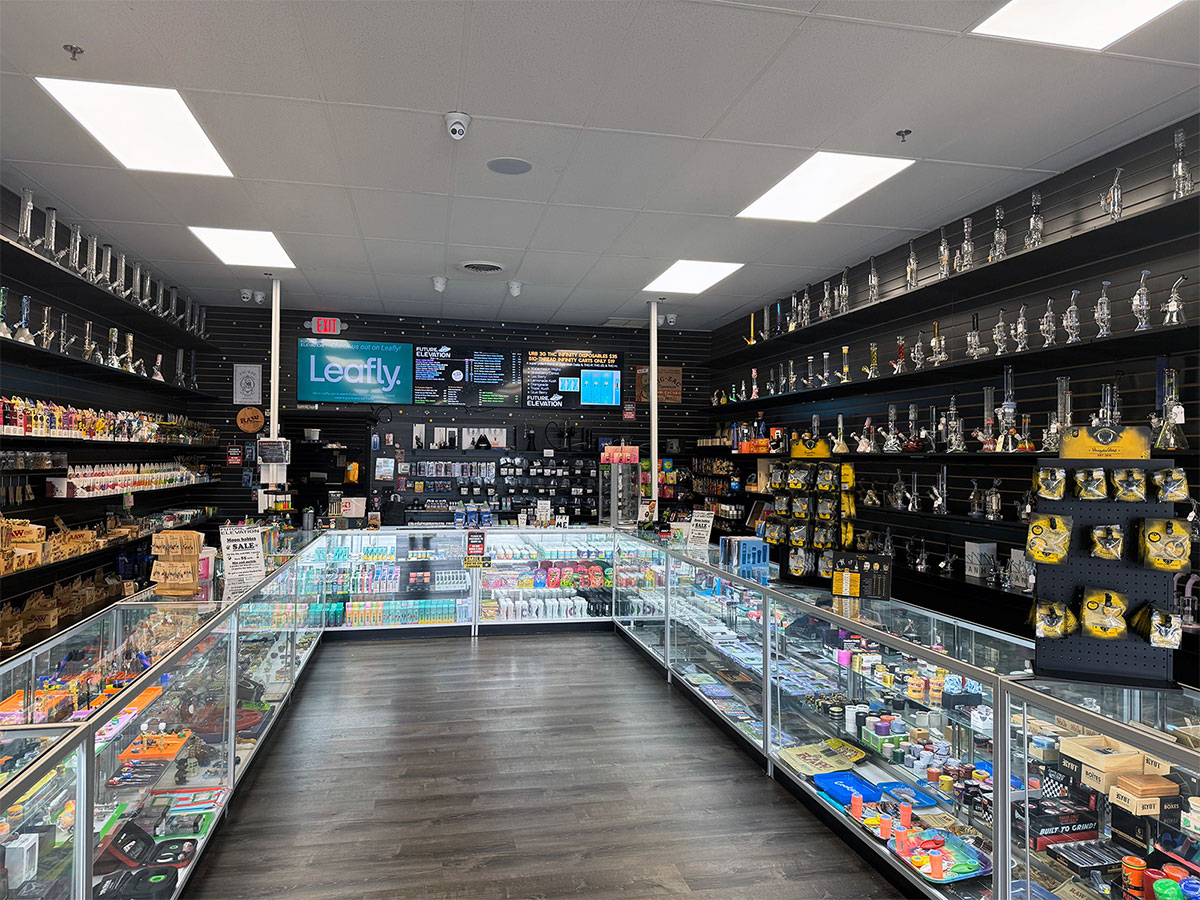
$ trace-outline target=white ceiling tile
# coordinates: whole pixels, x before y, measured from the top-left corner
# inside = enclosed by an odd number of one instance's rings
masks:
[[[455,156],[453,190],[454,195],[544,201],[548,200],[566,165],[580,133],[579,129],[522,122],[518,123],[478,118],[472,121],[467,139],[454,145]],[[487,161],[499,157],[517,157],[533,165],[531,172],[519,176],[497,174],[487,168]]]
[[[447,275],[453,279],[480,280],[502,283],[513,278],[524,254],[524,250],[450,244],[447,248]],[[457,265],[465,261],[489,261],[503,266],[503,272],[494,274],[481,276],[460,270]]]
[[[174,173],[136,172],[128,176],[168,212],[159,221],[169,221],[190,226],[253,229],[266,229],[270,227],[259,206],[250,195],[243,181],[233,178],[201,177]],[[145,209],[141,215],[132,214],[137,210],[129,210],[127,214],[100,215],[103,218],[118,218],[142,221],[157,221],[147,214],[151,209]]]
[[[529,242],[545,208],[545,204],[519,201],[455,197],[451,200],[449,234],[449,239],[452,243],[485,246],[494,246],[523,249]]]
[[[556,284],[527,284],[523,285],[521,295],[513,299],[505,290],[504,295],[504,310],[508,311],[514,308],[532,308],[532,307],[557,309],[565,300],[571,292],[571,286]]]
[[[39,181],[27,173],[18,170],[17,165],[0,157],[0,183],[19,196],[22,189],[28,188],[34,192],[34,205],[40,209],[48,206],[55,207],[58,211],[59,220],[67,223],[78,222],[83,225],[85,234],[98,229],[76,208],[55,192],[48,189]],[[13,212],[14,219],[18,214]]]
[[[531,250],[526,252],[515,277],[519,280],[537,283],[559,285],[575,285],[591,268],[599,258],[599,254],[592,254]]]
[[[377,273],[375,278],[386,309],[390,304],[401,303],[418,308],[408,310],[408,315],[434,315],[440,308],[443,296],[435,292],[429,278],[410,275],[382,274]]]
[[[778,242],[789,234],[792,223],[721,216],[696,216],[665,213],[642,212],[610,247],[610,253],[631,256],[640,254],[657,258],[688,259],[730,262],[744,262],[753,254]]]
[[[1200,32],[1200,3],[1192,1],[1179,5],[1140,28],[1110,47],[1107,52],[1188,63],[1194,65],[1200,65],[1200,40],[1196,40]]]
[[[159,202],[142,185],[141,176],[149,173],[134,173],[122,168],[102,168],[23,162],[14,166],[17,170],[29,176],[63,199],[87,218],[131,221],[174,222],[167,205]],[[195,181],[208,182],[230,180],[185,176]]]
[[[173,83],[180,87],[310,98],[321,97],[296,22],[289,3],[257,3],[238,0],[207,0],[203,3],[171,4],[167,13],[161,3],[127,3],[137,24],[163,58],[169,60]],[[146,50],[142,43],[126,48],[138,58]]]
[[[795,13],[807,13],[813,11],[818,4],[818,0],[703,0],[707,2],[737,6],[750,5],[756,7],[767,7]]]
[[[339,137],[338,148],[347,185],[412,192],[447,193],[450,185],[450,140],[441,114],[414,112],[332,103],[328,109],[334,135]],[[398,9],[406,4],[396,4]]]
[[[185,227],[180,225],[150,224],[131,222],[97,222],[114,240],[116,246],[130,254],[133,259],[175,260],[198,263],[211,263],[214,255]]]
[[[604,255],[580,282],[579,288],[639,291],[669,267],[676,260],[626,256]]]
[[[671,175],[647,204],[647,209],[720,215],[735,215],[801,164],[811,154],[803,150],[719,141],[704,141],[679,169]]]
[[[817,146],[858,115],[865,105],[883,95],[892,84],[905,85],[907,74],[932,57],[952,39],[948,35],[857,23],[807,18],[769,68],[713,130],[711,137],[802,147]],[[895,131],[900,125],[890,117],[876,125]]]
[[[364,244],[372,269],[377,275],[381,273],[410,276],[420,276],[428,280],[434,275],[447,274],[444,270],[444,261],[445,249],[443,244],[428,242],[404,242],[367,239]]]
[[[347,3],[336,0],[276,5],[292,8],[306,37],[308,52],[324,98],[331,100],[443,112],[455,108],[465,15],[462,3],[439,0],[428,2],[382,0]],[[290,49],[302,56],[300,44]]]
[[[529,245],[531,249],[560,250],[590,250],[603,253],[632,220],[635,215],[635,211],[581,206],[568,206],[550,205],[546,210],[541,222]]]
[[[557,325],[571,325],[592,326],[603,323],[614,313],[610,311],[606,314],[601,310],[573,306],[568,304],[561,307],[549,317],[548,322]],[[529,321],[545,321],[542,317],[535,316],[524,320]]]
[[[1005,0],[974,0],[968,3],[961,0],[821,0],[813,12],[819,15],[838,16],[882,23],[942,29],[960,32],[969,29],[989,16],[1004,4]]]
[[[560,203],[641,209],[660,188],[684,163],[696,146],[696,142],[688,139],[616,132],[600,132],[588,131],[582,135],[574,155],[553,195],[553,202]]]
[[[880,238],[881,230],[861,226],[818,223],[790,223],[789,234],[779,245],[747,262],[816,268],[828,268],[843,257],[869,242]],[[894,244],[901,241],[894,239]]]
[[[293,262],[302,269],[317,268],[370,271],[368,262],[361,238],[325,235],[295,234],[279,232],[277,237]]]
[[[615,309],[630,301],[639,292],[629,289],[618,289],[592,288],[580,286],[574,289],[565,301],[578,308],[594,307],[598,312],[607,309]]]
[[[262,277],[260,272],[256,278],[240,268],[234,269],[218,262],[215,258],[210,256],[211,262],[206,263],[169,260],[149,260],[152,266],[163,273],[168,284],[178,285],[182,290],[208,288],[228,288],[232,283],[234,287],[246,287],[256,290],[270,290],[270,285]],[[289,280],[294,284],[303,284],[303,277],[294,271],[288,273]],[[306,283],[303,290],[309,290]]]
[[[312,294],[296,292],[284,292],[281,296],[281,307],[285,309],[294,309],[321,312],[331,312],[331,303],[336,302],[336,312],[363,312],[378,313],[382,311],[380,301],[376,298],[329,297],[321,294]],[[349,337],[353,339],[362,339],[365,335],[357,333],[355,327],[351,325]]]
[[[497,319],[501,313],[501,303],[459,303],[448,300],[444,302],[441,314],[442,318],[453,319],[474,323]]]
[[[348,189],[341,187],[285,182],[259,181],[239,179],[239,183],[260,208],[268,230],[331,235],[358,235],[359,231]]]
[[[0,156],[8,160],[25,160],[105,167],[120,167],[115,159],[44,90],[30,77],[17,74],[0,75],[0,95],[3,99],[4,128],[0,128]],[[5,34],[9,31],[5,10]]]
[[[587,122],[589,126],[666,134],[705,135],[771,59],[801,21],[798,17],[747,8],[733,9],[711,4],[643,3]],[[711,52],[718,45],[722,52]]]
[[[531,0],[519,3],[474,3],[469,24],[470,40],[464,65],[465,73],[461,98],[463,111],[498,117],[582,125],[615,59],[616,49],[625,40],[639,4],[622,0],[599,3],[564,3],[553,0]]]
[[[723,294],[745,296],[756,296],[769,295],[779,298],[829,271],[825,269],[801,267],[756,265],[746,265],[717,284],[714,289]]]
[[[364,237],[411,241],[441,241],[445,238],[448,216],[449,196],[444,194],[418,194],[355,188],[351,193],[361,232]]]
[[[879,186],[831,214],[828,219],[837,223],[903,227],[923,231],[941,223],[931,212],[929,207],[948,205],[1006,179],[1013,174],[1011,170],[937,162],[916,162]],[[1027,176],[1038,179],[1037,175]]]
[[[929,209],[922,213],[920,220],[926,224],[925,228],[930,230],[944,224],[956,222],[964,216],[991,205],[1017,192],[1031,187],[1044,179],[1043,175],[1030,172],[1016,171],[1008,173],[998,180],[973,192],[965,194],[948,203],[939,203],[946,196],[940,195],[938,201],[932,201]],[[1013,221],[1010,214],[1007,229],[1009,233],[1010,244],[1019,237],[1022,242],[1027,223]],[[985,229],[974,232],[981,237],[975,243],[986,238],[990,244],[991,226],[986,222],[975,227]],[[889,248],[899,246],[901,242],[891,235],[883,235],[890,240]]]
[[[378,289],[372,273],[364,271],[352,271],[331,269],[307,268],[302,270],[305,278],[315,292],[328,296],[365,297],[378,297]]]
[[[66,0],[48,4],[39,0],[6,0],[2,6],[3,26],[0,30],[0,43],[5,59],[29,74],[76,79],[163,86],[174,86],[172,64],[158,53],[138,24],[131,3],[114,0]],[[75,61],[61,48],[65,42],[84,47],[85,53]]]
[[[444,302],[452,302],[458,304],[470,303],[479,304],[495,304],[497,308],[508,295],[506,286],[503,281],[494,282],[490,281],[468,280],[456,279],[448,282],[447,288],[442,297]]]
[[[232,172],[241,178],[337,184],[344,183],[334,141],[323,104],[244,94],[185,91],[186,102]]]

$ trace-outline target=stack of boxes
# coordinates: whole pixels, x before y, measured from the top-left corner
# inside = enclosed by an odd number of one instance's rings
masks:
[[[156,558],[152,568],[151,578],[155,583],[155,593],[166,596],[194,596],[200,589],[200,559],[203,546],[203,534],[193,531],[164,531],[155,534],[152,543],[152,553]]]

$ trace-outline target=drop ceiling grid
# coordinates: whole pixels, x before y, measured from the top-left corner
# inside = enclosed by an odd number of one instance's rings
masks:
[[[294,296],[435,309],[495,306],[534,318],[590,310],[598,321],[644,305],[641,287],[679,256],[738,257],[747,269],[703,295],[671,302],[704,328],[785,291],[790,277],[824,274],[1016,190],[1180,117],[1200,84],[1193,28],[1200,4],[1191,0],[1101,54],[1025,45],[962,34],[1002,3],[942,4],[859,0],[568,4],[406,3],[401,23],[398,3],[222,3],[220,16],[198,11],[206,5],[7,1],[0,50],[4,104],[0,173],[9,187],[31,186],[67,220],[79,221],[201,296],[236,302],[234,291],[258,272],[213,263],[184,225],[275,229],[300,268],[284,278]],[[32,82],[29,73],[77,77],[177,86],[234,170],[238,181],[125,171]],[[910,111],[925,115],[909,144],[917,166],[814,227],[732,219],[732,215],[818,148],[897,154],[894,131]],[[503,257],[506,274],[487,281],[453,271],[466,252]],[[527,156],[536,166],[530,180],[491,175],[482,165],[493,155]],[[452,107],[476,114],[467,142],[450,144],[440,116]],[[89,48],[81,67],[59,51],[63,18],[72,22],[72,40]],[[1056,88],[1075,97],[1087,86],[1098,96],[1065,121]],[[521,298],[508,298],[503,280],[517,276],[527,284]],[[444,273],[452,279],[446,295],[435,294],[429,276]],[[1023,90],[979,91],[992,83]]]

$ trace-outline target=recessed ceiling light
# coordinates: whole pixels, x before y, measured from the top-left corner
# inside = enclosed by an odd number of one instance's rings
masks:
[[[178,92],[174,89],[40,77],[36,81],[127,169],[231,177],[231,172]]]
[[[529,172],[532,168],[532,164],[525,160],[518,158],[504,157],[500,157],[489,160],[486,165],[489,170],[498,174],[509,175],[521,175]]]
[[[818,151],[777,184],[739,213],[737,217],[758,218],[804,222],[816,222],[908,167],[915,160]]]
[[[1097,50],[1107,47],[1183,1],[1181,0],[1011,0],[974,29],[973,33],[1011,38],[1019,40]]]
[[[678,260],[644,288],[645,291],[658,291],[670,293],[699,294],[742,267],[743,263],[735,263],[689,260]]]
[[[265,231],[193,227],[189,229],[226,265],[267,266],[278,268],[296,268],[273,232]]]

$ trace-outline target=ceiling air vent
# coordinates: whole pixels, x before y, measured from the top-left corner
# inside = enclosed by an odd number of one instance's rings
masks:
[[[486,261],[466,261],[459,264],[459,268],[463,270],[474,274],[487,275],[499,273],[503,271],[503,266],[494,262]]]

